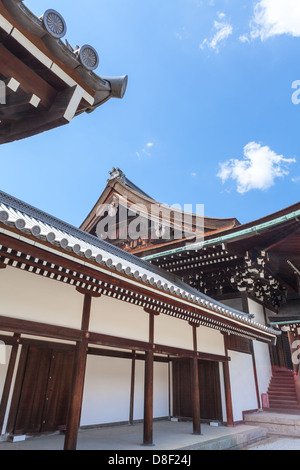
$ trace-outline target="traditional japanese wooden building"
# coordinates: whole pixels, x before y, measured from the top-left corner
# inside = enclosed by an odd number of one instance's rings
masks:
[[[146,194],[128,179],[120,169],[114,168],[102,194],[80,228],[101,237],[99,230],[106,223],[108,228],[104,235],[108,241],[166,271],[177,276],[188,285],[216,300],[235,307],[247,313],[260,313],[261,321],[282,331],[276,346],[269,348],[274,372],[281,367],[294,371],[298,378],[299,368],[298,364],[293,364],[292,357],[297,355],[297,347],[300,336],[300,224],[300,202],[258,220],[241,225],[236,218],[228,219],[215,219],[204,216],[201,224],[195,222],[196,214],[189,216],[186,233],[179,237],[174,235],[179,226],[185,222],[185,211],[165,206]],[[289,395],[282,397],[270,397],[270,406],[274,408],[299,410],[300,401],[294,386],[292,401]],[[134,220],[139,220],[140,225],[144,217],[146,229],[140,238],[130,239],[127,226]],[[235,348],[242,350],[248,346],[235,344]],[[197,241],[201,228],[203,236]],[[127,214],[123,221],[119,214]],[[298,380],[294,380],[296,384],[298,389]],[[153,211],[153,206],[159,210]]]
[[[59,430],[65,431],[65,449],[76,449],[78,429],[113,423],[143,421],[143,445],[153,444],[153,419],[190,419],[193,433],[201,433],[201,422],[223,423],[229,426],[242,422],[244,412],[262,408],[261,397],[269,391],[274,366],[290,366],[291,350],[287,347],[297,338],[299,294],[299,204],[243,226],[233,217],[229,219],[213,218],[160,204],[135,185],[118,169],[114,168],[102,194],[79,229],[0,191],[0,436],[5,439]],[[90,112],[112,97],[123,98],[128,77],[108,78],[97,76],[98,55],[92,46],[73,47],[63,39],[67,25],[59,13],[49,9],[40,18],[31,13],[20,0],[0,0],[0,79],[5,85],[6,106],[1,108],[0,143],[12,142],[67,123],[83,112]],[[293,375],[295,394],[297,390],[295,367]]]
[[[99,57],[97,51],[91,46],[86,44],[72,47],[67,40],[63,39],[67,31],[66,20],[56,11],[50,8],[39,17],[35,16],[24,4],[23,0],[0,0],[0,144],[6,143],[21,139],[70,123],[73,118],[85,112],[90,113],[111,98],[123,98],[127,85],[127,76],[115,77],[101,77],[95,73],[99,65]]]
[[[201,421],[213,421],[231,425],[243,421],[243,410],[258,409],[260,394],[266,392],[271,372],[269,348],[281,334],[266,324],[260,309],[253,315],[214,300],[203,294],[174,275],[86,232],[69,225],[0,191],[0,338],[1,342],[0,387],[0,423],[2,437],[15,436],[65,429],[65,449],[75,449],[79,427],[144,420],[144,444],[151,444],[153,440],[153,418],[191,417],[193,433],[201,433]]]

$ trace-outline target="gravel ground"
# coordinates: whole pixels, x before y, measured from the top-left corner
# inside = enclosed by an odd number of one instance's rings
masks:
[[[274,437],[260,443],[254,445],[247,448],[247,450],[300,450],[300,438],[278,437]]]

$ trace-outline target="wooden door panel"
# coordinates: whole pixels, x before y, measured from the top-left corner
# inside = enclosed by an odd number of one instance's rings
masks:
[[[30,347],[28,352],[26,366],[19,404],[15,426],[15,434],[32,433],[40,432],[44,406],[45,396],[51,358],[51,351],[44,349],[39,349],[32,347]]]
[[[200,413],[202,419],[222,421],[222,412],[221,405],[220,388],[219,365],[215,362],[202,362],[198,361],[199,369],[199,377],[200,399]]]
[[[207,361],[198,361],[199,373],[200,408],[200,415],[202,420],[213,420],[222,421],[222,410],[220,388],[219,365],[217,362]],[[190,360],[184,359],[177,359],[173,361],[173,412],[174,416],[179,417],[192,418],[192,398],[191,375],[191,364]]]
[[[67,413],[71,390],[71,385],[74,360],[74,351],[45,348],[46,347],[30,347],[28,351],[24,368],[24,375],[19,396],[16,418],[14,429],[14,434],[39,433],[64,429],[66,425]]]
[[[74,358],[74,352],[70,351],[52,351],[51,366],[49,374],[48,385],[45,400],[45,405],[42,426],[42,432],[51,431],[65,428],[66,424],[69,400],[70,396]]]

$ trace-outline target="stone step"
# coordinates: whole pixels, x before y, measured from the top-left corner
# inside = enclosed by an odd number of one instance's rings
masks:
[[[269,389],[268,394],[271,395],[277,394],[280,395],[286,395],[284,396],[291,395],[296,396],[296,393],[295,388],[293,389],[275,388],[271,388],[273,389]]]
[[[254,425],[265,428],[269,436],[270,435],[277,434],[289,436],[300,437],[300,408],[293,410],[289,411],[285,410],[276,410],[276,412],[270,410],[250,413],[245,413],[244,418],[244,423],[250,425]]]
[[[256,443],[263,442],[267,437],[267,432],[264,427],[260,427],[255,425],[256,426],[249,426],[249,429],[239,432],[235,433],[219,438],[197,443],[187,447],[182,447],[178,450],[184,451],[182,450],[241,450],[250,445]]]

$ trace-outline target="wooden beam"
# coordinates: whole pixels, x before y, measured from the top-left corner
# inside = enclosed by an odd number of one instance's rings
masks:
[[[0,261],[0,269],[4,269],[8,266],[6,264]]]
[[[15,140],[19,140],[34,135],[36,135],[45,131],[68,124],[70,120],[69,106],[76,93],[76,98],[74,102],[77,102],[78,94],[75,87],[69,87],[57,94],[56,97],[52,103],[51,109],[36,110],[26,113],[26,118],[19,121],[13,122],[10,125],[8,129],[0,130],[0,143],[8,143]],[[72,111],[74,108],[72,105]]]
[[[70,341],[80,341],[82,334],[79,330],[61,326],[48,324],[15,318],[0,316],[0,330],[8,332],[15,332],[21,334],[27,334]]]
[[[77,445],[78,431],[79,430],[82,405],[84,382],[86,367],[86,363],[88,347],[88,331],[91,307],[91,296],[85,293],[84,300],[82,318],[82,325],[81,329],[84,334],[82,340],[77,342],[76,346],[74,364],[72,384],[71,395],[67,420],[66,431],[64,445],[64,450],[76,450]]]
[[[9,78],[13,78],[15,82],[19,83],[22,90],[31,95],[37,95],[40,99],[43,106],[49,109],[54,101],[57,94],[57,91],[51,86],[29,67],[25,64],[1,44],[0,45],[0,73]]]

